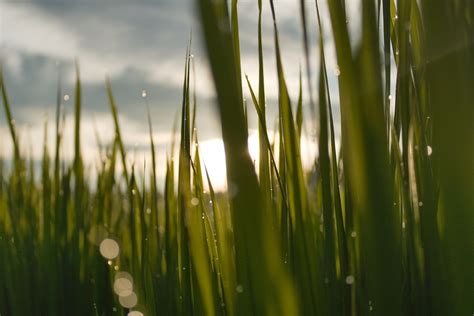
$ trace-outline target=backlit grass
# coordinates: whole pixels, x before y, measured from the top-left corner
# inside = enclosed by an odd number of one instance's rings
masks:
[[[361,38],[356,44],[349,36],[344,0],[328,0],[332,34],[337,56],[342,139],[340,148],[336,148],[333,102],[330,97],[325,55],[318,2],[301,1],[302,42],[306,60],[303,75],[318,88],[304,96],[300,78],[299,99],[291,100],[281,56],[275,8],[271,0],[276,61],[264,59],[261,31],[263,1],[257,0],[254,9],[259,11],[256,58],[260,61],[258,82],[251,82],[241,70],[237,0],[196,0],[196,10],[201,22],[204,42],[216,92],[226,156],[228,192],[215,192],[207,170],[202,167],[194,115],[199,108],[190,88],[192,68],[191,45],[186,49],[178,140],[178,156],[157,162],[149,115],[151,163],[129,165],[111,82],[105,84],[115,128],[115,140],[107,146],[95,182],[90,181],[81,150],[81,82],[78,68],[74,99],[74,158],[70,163],[62,157],[64,117],[60,107],[62,91],[58,88],[54,149],[45,142],[40,174],[22,153],[13,116],[15,106],[9,103],[6,84],[0,71],[2,102],[13,145],[10,168],[0,161],[0,315],[155,315],[471,315],[474,311],[474,248],[472,234],[474,227],[474,2],[467,0],[361,0]],[[278,104],[278,121],[275,138],[268,136],[273,126],[267,124],[264,67],[277,67]],[[303,124],[316,120],[318,128],[317,155],[312,170],[303,170],[301,148]],[[260,142],[258,172],[248,152],[247,111],[255,111],[258,118]],[[317,10],[319,54],[310,51],[307,10]],[[166,178],[162,186],[157,182],[157,164],[166,164]],[[390,91],[390,77],[396,71],[395,91]],[[303,104],[310,104],[312,112],[303,118]],[[314,75],[307,69],[316,64],[320,72]],[[251,96],[246,107],[243,94]]]

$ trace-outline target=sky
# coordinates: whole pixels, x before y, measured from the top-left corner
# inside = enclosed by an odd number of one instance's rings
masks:
[[[114,135],[112,119],[105,92],[105,77],[110,78],[120,114],[119,118],[130,160],[140,164],[149,154],[149,142],[146,115],[146,102],[150,107],[159,164],[159,177],[164,175],[164,161],[169,153],[173,122],[180,108],[186,46],[192,33],[193,41],[192,47],[196,72],[195,89],[198,100],[197,127],[204,162],[209,168],[217,187],[223,187],[225,169],[223,147],[220,138],[220,126],[216,110],[214,87],[202,43],[201,32],[194,1],[186,0],[0,0],[0,56],[13,114],[20,133],[23,151],[37,159],[41,158],[44,124],[48,122],[48,143],[53,147],[53,127],[58,78],[61,82],[64,108],[66,114],[65,157],[71,157],[72,151],[73,106],[75,73],[74,60],[78,62],[83,89],[82,148],[85,160],[92,166],[99,160],[95,130],[103,143],[109,143]],[[291,0],[274,1],[282,48],[285,74],[292,98],[296,102],[300,66],[304,62],[302,35],[299,14],[299,1]],[[256,89],[258,85],[257,18],[257,0],[240,0],[238,5],[242,58],[242,72],[248,75]],[[277,86],[273,37],[273,27],[268,1],[264,1],[263,33],[267,100],[269,121],[274,121],[277,105]],[[332,96],[335,107],[335,118],[338,122],[337,66],[330,34],[330,23],[326,5],[322,0],[321,5],[326,41],[326,50]],[[314,1],[307,1],[311,49],[313,79],[318,70],[317,28]],[[0,116],[0,155],[7,159],[11,157],[11,144],[2,108]],[[256,116],[250,110],[250,151],[254,156],[258,153],[257,122]],[[308,144],[307,162],[311,161],[314,154],[313,146]],[[315,130],[308,122],[306,133],[309,139]],[[309,100],[305,76],[303,82],[305,100]],[[308,103],[305,101],[305,111],[309,117]],[[352,5],[350,10],[357,10],[357,5]],[[141,97],[145,89],[147,98]],[[316,88],[315,78],[311,85]]]

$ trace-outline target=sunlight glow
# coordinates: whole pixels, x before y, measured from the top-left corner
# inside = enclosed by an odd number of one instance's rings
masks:
[[[223,141],[220,139],[216,138],[200,142],[199,147],[199,151],[201,156],[202,170],[206,167],[210,177],[213,188],[218,191],[227,190],[226,172],[225,151]],[[308,169],[312,168],[313,160],[316,154],[316,144],[303,135],[301,139],[301,157],[304,169]],[[250,157],[254,165],[258,174],[259,156],[259,141],[258,132],[251,130],[248,140],[248,146]],[[271,143],[274,138],[273,133],[269,132],[269,137]],[[207,182],[204,186],[207,187]],[[205,178],[205,173],[203,175]]]

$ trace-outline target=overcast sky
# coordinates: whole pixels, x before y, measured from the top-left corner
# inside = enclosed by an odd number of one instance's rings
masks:
[[[22,136],[24,147],[32,148],[34,156],[39,157],[44,123],[46,119],[53,121],[58,78],[61,74],[63,94],[70,96],[69,101],[64,101],[64,109],[71,114],[73,105],[74,59],[78,59],[83,87],[83,150],[87,159],[93,160],[97,153],[93,130],[95,124],[104,142],[113,139],[112,123],[104,88],[105,77],[110,76],[121,115],[120,119],[127,145],[135,148],[135,152],[145,151],[148,144],[145,101],[141,96],[143,90],[147,90],[147,100],[151,109],[153,124],[160,157],[164,158],[169,145],[172,123],[180,106],[185,50],[192,30],[194,59],[196,68],[196,91],[199,103],[197,124],[200,137],[203,142],[220,136],[219,124],[215,110],[213,86],[202,44],[198,20],[193,0],[29,0],[0,0],[0,51],[4,74],[13,112]],[[299,67],[303,62],[301,29],[298,0],[278,0],[275,4],[283,53],[285,74],[294,100],[297,94]],[[239,0],[239,16],[242,56],[242,70],[258,87],[257,30],[257,0]],[[277,88],[273,42],[273,28],[268,1],[264,1],[263,29],[267,99],[270,117],[276,112]],[[320,66],[315,62],[318,58],[314,1],[307,1],[314,74]],[[329,35],[327,37],[328,66],[330,70],[331,89],[335,91],[336,85],[334,50]],[[10,156],[9,142],[3,112],[0,116],[0,143],[2,155]],[[324,30],[329,34],[329,19],[324,1],[322,7]],[[253,115],[250,126],[256,128],[256,120]],[[69,133],[72,126],[72,117],[68,117]]]

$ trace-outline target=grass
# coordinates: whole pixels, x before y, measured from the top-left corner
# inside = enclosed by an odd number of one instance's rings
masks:
[[[355,46],[349,34],[344,0],[328,0],[333,38],[337,55],[342,137],[339,157],[337,153],[325,54],[318,0],[312,9],[317,10],[320,58],[313,59],[307,29],[309,2],[300,1],[306,79],[317,82],[317,92],[309,84],[309,100],[304,100],[300,79],[299,100],[294,104],[289,95],[281,55],[275,9],[271,0],[278,85],[278,126],[275,140],[270,140],[266,118],[264,62],[262,39],[262,1],[258,0],[258,93],[249,80],[242,86],[237,0],[227,1],[196,0],[196,4],[218,100],[227,165],[228,192],[215,193],[206,169],[201,168],[198,137],[193,124],[198,103],[190,88],[193,64],[189,46],[186,51],[180,128],[179,157],[157,162],[149,115],[151,166],[128,165],[111,83],[105,84],[115,125],[115,140],[102,151],[105,156],[94,185],[89,181],[81,152],[81,84],[77,68],[75,101],[74,158],[71,164],[61,158],[64,123],[61,107],[61,87],[58,91],[54,157],[45,142],[41,174],[36,174],[32,161],[22,155],[4,79],[0,72],[2,100],[14,149],[11,168],[0,165],[0,315],[127,315],[131,310],[149,315],[468,315],[474,311],[473,290],[474,168],[474,91],[474,4],[465,0],[399,0],[361,0],[361,39]],[[300,147],[303,124],[303,103],[310,105],[318,127],[318,155],[310,172],[303,169]],[[260,147],[258,173],[248,153],[248,126],[243,91],[248,91],[258,117]],[[164,192],[158,192],[157,164],[167,164]],[[391,91],[390,74],[396,71],[395,91]],[[320,67],[316,77],[308,70],[312,63]]]

